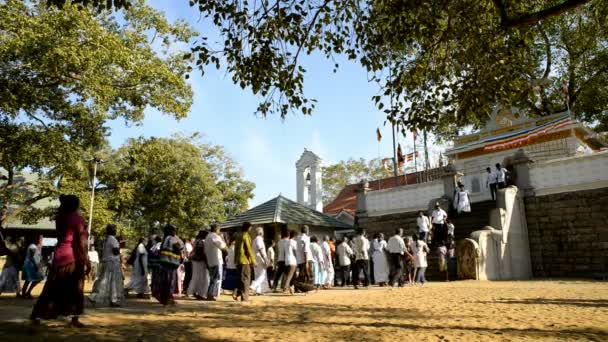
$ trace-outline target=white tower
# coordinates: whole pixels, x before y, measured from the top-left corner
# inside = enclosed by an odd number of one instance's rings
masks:
[[[322,212],[323,210],[322,197],[322,162],[321,158],[312,152],[304,148],[304,152],[300,158],[296,163],[297,177],[297,202],[317,211]]]

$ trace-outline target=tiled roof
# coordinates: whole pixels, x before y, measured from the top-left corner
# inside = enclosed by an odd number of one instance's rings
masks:
[[[236,227],[240,226],[244,222],[249,222],[255,225],[271,223],[277,223],[304,224],[312,226],[343,228],[351,228],[350,226],[330,216],[324,214],[288,199],[282,196],[279,196],[236,216],[219,225],[221,229]]]
[[[332,215],[336,214],[343,210],[355,216],[356,206],[356,190],[360,184],[350,184],[345,187],[332,202],[326,205],[323,210],[324,214]],[[369,188],[373,190],[378,190],[396,187],[394,177],[377,180],[369,181]],[[397,186],[417,184],[417,180],[416,173],[407,174],[407,183],[405,180],[406,175],[399,175]]]

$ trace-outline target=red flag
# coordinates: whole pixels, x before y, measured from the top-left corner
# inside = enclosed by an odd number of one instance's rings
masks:
[[[380,132],[379,128],[377,128],[376,133],[377,137],[377,141],[380,142],[382,138],[382,136]]]
[[[398,163],[398,167],[401,168],[405,162],[405,157],[404,157],[400,143],[398,144],[397,155]]]

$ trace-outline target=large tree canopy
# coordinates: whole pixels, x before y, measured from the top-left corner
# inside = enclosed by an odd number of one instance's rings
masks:
[[[100,149],[108,132],[105,124],[108,120],[121,118],[128,122],[139,122],[143,117],[145,109],[151,107],[177,118],[185,118],[192,104],[192,90],[182,77],[188,66],[182,57],[183,53],[174,44],[187,44],[195,32],[182,22],[169,23],[160,12],[154,10],[142,0],[118,16],[69,5],[60,10],[54,7],[47,7],[43,1],[6,0],[0,3],[0,169],[9,181],[0,183],[1,225],[40,199],[56,194],[55,182],[58,178],[83,171],[77,167],[88,149]],[[14,182],[14,174],[25,169],[39,173],[39,181],[34,184]],[[12,211],[8,208],[12,206],[20,209]]]
[[[191,6],[197,6],[201,13],[218,28],[223,40],[216,44],[201,36],[189,57],[203,71],[206,66],[225,64],[235,83],[261,97],[258,113],[277,113],[283,116],[298,110],[305,114],[311,114],[315,101],[304,96],[302,55],[320,51],[330,59],[339,53],[358,61],[380,85],[381,91],[373,99],[392,122],[400,123],[403,129],[430,129],[448,138],[464,125],[481,125],[497,106],[517,106],[531,114],[540,116],[570,109],[578,117],[590,123],[600,123],[598,130],[607,129],[607,88],[608,62],[606,58],[608,0],[544,0],[522,1],[486,0],[449,1],[351,0],[304,0],[296,1],[274,0],[249,1],[243,0],[189,0]],[[78,2],[106,6],[111,2],[84,0]],[[562,80],[565,84],[569,97],[562,95]],[[126,5],[128,1],[117,1],[117,8]],[[63,3],[67,0],[49,0],[53,3]]]
[[[195,139],[184,137],[169,138],[131,139],[126,145],[115,151],[108,162],[102,181],[105,187],[113,190],[109,204],[121,219],[131,221],[140,233],[150,233],[157,224],[171,223],[177,225],[181,231],[193,234],[211,222],[225,220],[227,216],[239,213],[247,209],[248,200],[253,197],[254,184],[244,180],[240,169],[221,147],[202,143]]]

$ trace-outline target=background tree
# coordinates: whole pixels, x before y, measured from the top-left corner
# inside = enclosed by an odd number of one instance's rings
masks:
[[[369,180],[373,180],[387,177],[387,172],[379,159],[366,160],[362,158],[357,160],[351,159],[323,167],[323,190],[322,197],[323,203],[327,204],[334,200],[343,188],[347,185],[357,183],[364,179]]]
[[[109,129],[104,124],[109,120],[121,118],[128,122],[138,122],[142,120],[145,108],[152,107],[177,118],[185,118],[192,104],[192,91],[182,75],[188,68],[181,52],[173,46],[177,43],[187,43],[195,33],[183,22],[169,23],[160,12],[154,10],[142,0],[135,1],[133,6],[118,17],[109,12],[100,12],[67,4],[60,10],[54,7],[47,7],[44,1],[5,0],[0,5],[0,117],[0,166],[6,180],[0,183],[0,197],[3,207],[0,223],[4,227],[9,220],[27,210],[38,200],[56,195],[55,182],[62,176],[80,177],[73,174],[83,171],[77,168],[85,151],[101,148]],[[25,169],[39,174],[37,183],[14,183],[14,175]]]
[[[128,143],[115,151],[109,160],[103,185],[114,190],[109,205],[121,219],[132,224],[131,228],[139,234],[148,234],[158,229],[159,225],[167,223],[175,224],[185,236],[193,235],[198,230],[215,221],[220,221],[247,208],[247,200],[253,197],[254,184],[244,180],[239,168],[225,153],[221,147],[202,143],[195,137],[178,136],[173,138],[130,139]]]

